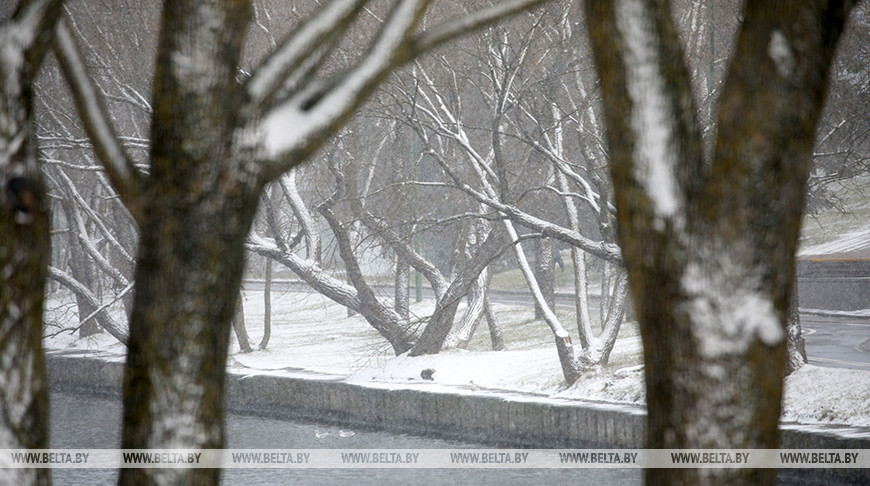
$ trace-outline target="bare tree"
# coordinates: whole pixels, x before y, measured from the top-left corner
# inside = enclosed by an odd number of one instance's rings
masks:
[[[280,214],[274,200],[264,203],[267,237],[254,237],[247,246],[255,252],[284,264],[319,292],[360,314],[389,342],[397,354],[406,352],[416,345],[419,337],[413,328],[420,323],[412,322],[375,291],[363,272],[361,260],[366,253],[381,252],[391,253],[423,273],[435,292],[436,308],[432,316],[424,319],[426,326],[422,335],[431,337],[426,352],[435,353],[445,346],[466,345],[483,314],[486,282],[485,267],[492,255],[478,251],[491,231],[478,220],[465,218],[466,223],[474,221],[474,229],[466,224],[453,243],[455,248],[449,261],[450,273],[445,275],[440,268],[446,264],[428,259],[413,248],[411,233],[402,232],[402,227],[421,225],[431,228],[451,222],[452,217],[407,221],[408,211],[398,210],[395,189],[406,186],[392,178],[375,177],[392,172],[387,168],[392,156],[383,150],[390,135],[376,128],[373,143],[354,143],[354,149],[346,150],[344,137],[324,157],[334,180],[332,194],[320,202],[305,204],[292,173],[281,180],[285,204],[292,208],[293,219],[299,222],[296,236],[284,236],[286,224],[279,223]],[[323,264],[311,258],[302,259],[298,246],[317,226],[308,206],[315,206],[329,229],[328,233],[314,239],[334,240],[347,283],[330,275]],[[447,341],[460,299],[467,294],[472,295],[468,308],[458,322],[454,339]],[[363,127],[355,125],[352,139],[358,141]],[[490,312],[489,325],[497,325]],[[355,145],[372,147],[371,152]],[[481,279],[474,271],[484,273]],[[322,180],[317,187],[326,187]],[[403,280],[407,289],[407,274]]]
[[[359,0],[331,2],[303,22],[260,63],[242,85],[237,80],[244,36],[253,14],[250,2],[239,0],[183,0],[164,3],[153,86],[150,162],[148,174],[141,173],[121,146],[85,68],[74,37],[64,23],[58,30],[58,52],[90,138],[117,192],[139,225],[141,237],[124,383],[123,448],[177,447],[220,448],[224,442],[222,395],[230,325],[244,266],[244,247],[264,185],[299,164],[330,138],[394,67],[460,33],[536,3],[532,0],[506,2],[417,33],[429,1],[405,1],[395,4],[367,49],[346,71],[324,77],[319,70],[367,2]],[[123,469],[121,483],[142,481],[216,483],[220,471]]]
[[[253,252],[282,264],[291,270],[318,292],[364,317],[390,344],[398,355],[409,350],[416,338],[408,323],[387,304],[381,301],[371,287],[362,273],[354,246],[351,242],[348,227],[341,223],[332,210],[339,193],[317,204],[331,229],[331,235],[337,243],[349,282],[345,282],[331,274],[324,268],[319,251],[307,251],[308,258],[300,257],[298,244],[303,240],[307,240],[309,249],[320,247],[321,235],[316,222],[308,207],[301,197],[293,170],[278,182],[283,197],[264,201],[267,237],[262,237],[254,233],[247,246]],[[287,235],[288,224],[279,222],[278,203],[289,206],[300,230],[294,235]]]
[[[613,238],[613,210],[607,198],[607,178],[582,163],[594,142],[594,129],[586,128],[578,139],[582,148],[569,147],[563,139],[567,124],[581,120],[576,126],[582,126],[587,116],[571,90],[561,90],[567,96],[557,97],[554,89],[542,107],[528,101],[542,96],[539,90],[542,84],[557,85],[583,81],[575,71],[573,81],[560,72],[547,71],[547,65],[565,65],[550,48],[540,46],[533,42],[541,31],[552,32],[537,15],[529,28],[514,28],[515,35],[502,28],[492,29],[480,44],[474,63],[464,70],[443,59],[438,63],[446,73],[437,76],[418,62],[407,81],[396,86],[407,122],[417,129],[429,150],[429,156],[438,161],[451,186],[463,191],[484,208],[495,210],[502,220],[499,224],[515,242],[519,236],[517,225],[525,226],[545,237],[561,240],[575,248],[575,271],[579,272],[576,288],[578,299],[578,326],[582,351],[575,353],[569,334],[556,316],[552,299],[547,299],[547,285],[532,268],[523,245],[514,245],[514,255],[545,322],[553,331],[566,380],[571,384],[579,378],[581,370],[607,361],[622,321],[627,288],[624,274],[615,279],[613,305],[605,301],[601,335],[594,332],[588,309],[588,289],[581,250],[594,254],[613,264],[621,265],[621,256]],[[585,202],[600,226],[597,230],[603,240],[596,241],[581,234],[577,200]],[[565,207],[561,217],[570,220],[570,228],[548,221],[560,203]],[[456,152],[468,163],[462,171],[455,166]],[[529,71],[546,73],[543,81],[533,75],[521,76]],[[542,217],[533,216],[520,205],[535,208]],[[553,259],[539,257],[537,261],[550,265]],[[573,107],[561,112],[555,107],[561,104]],[[543,43],[549,46],[558,44],[548,37]],[[535,171],[533,162],[546,169]],[[556,199],[542,197],[548,194],[558,195]],[[534,157],[544,155],[544,164]]]

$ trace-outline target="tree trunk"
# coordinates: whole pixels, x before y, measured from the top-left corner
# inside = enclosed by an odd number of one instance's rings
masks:
[[[436,291],[437,298],[436,307],[430,321],[421,334],[417,342],[411,350],[410,356],[418,356],[426,354],[436,354],[442,350],[446,339],[451,330],[460,301],[468,292],[469,287],[488,266],[490,261],[504,250],[503,239],[498,231],[491,231],[484,242],[479,247],[476,253],[454,277],[447,289],[442,292]]]
[[[396,273],[394,287],[394,309],[404,321],[409,319],[409,287],[410,265],[398,255],[396,257]]]
[[[259,344],[259,349],[266,349],[271,335],[271,298],[272,276],[272,269],[273,263],[272,259],[265,258],[264,297],[264,329],[263,336]]]
[[[60,203],[67,220],[68,230],[67,234],[68,238],[69,260],[68,260],[70,275],[88,289],[94,289],[94,278],[89,260],[86,257],[80,241],[79,225],[75,224],[75,209],[71,207],[73,202],[65,200]],[[98,308],[78,293],[74,293],[78,310],[80,324],[78,332],[80,339],[100,333],[100,328],[95,319],[83,320],[94,312]]]
[[[796,274],[792,289],[792,297],[789,302],[787,328],[787,358],[785,370],[785,374],[789,375],[807,363],[807,357],[805,347],[805,341],[802,332],[799,309],[799,300]]]
[[[249,2],[230,0],[164,2],[154,84],[151,168],[142,190],[141,237],[136,270],[136,286],[124,378],[124,422],[121,447],[131,449],[166,448],[219,449],[224,447],[223,399],[227,355],[232,322],[244,268],[244,246],[262,189],[262,182],[250,174],[249,154],[233,153],[236,114],[242,101],[236,77],[241,50],[241,42],[251,14]],[[120,484],[218,484],[220,469],[121,469]],[[220,29],[202,28],[217,25]]]
[[[124,378],[124,424],[122,447],[132,449],[157,448],[222,448],[224,444],[223,394],[230,330],[244,266],[244,258],[227,258],[227,255],[243,255],[245,241],[256,205],[256,195],[240,200],[205,200],[204,204],[192,205],[178,201],[188,197],[187,191],[175,191],[162,186],[151,200],[142,229],[142,248],[137,267],[137,285]],[[201,469],[121,469],[121,485],[154,482],[160,484],[217,484],[221,471]]]
[[[484,314],[487,321],[489,332],[492,349],[495,351],[500,351],[505,349],[502,333],[490,301],[488,289],[487,288],[484,298]]]
[[[237,301],[237,306],[233,316],[232,327],[237,338],[239,346],[241,352],[245,353],[249,353],[253,351],[247,331],[244,314],[244,306],[242,297],[240,292]]]
[[[33,132],[32,84],[47,46],[51,42],[53,27],[61,11],[61,1],[22,1],[11,18],[0,23],[0,45],[4,54],[0,57],[0,194],[0,268],[4,281],[0,288],[0,419],[0,449],[42,449],[48,447],[48,390],[44,355],[42,347],[42,322],[45,287],[50,256],[50,229],[49,206],[36,156],[36,142]],[[1,469],[0,483],[23,485],[50,483],[50,469]]]
[[[537,238],[537,248],[535,264],[535,275],[538,282],[545,301],[551,309],[555,309],[555,265],[553,240],[548,237]],[[535,319],[543,319],[544,315],[543,311],[537,303],[535,306]]]
[[[488,273],[485,269],[469,287],[467,294],[467,308],[459,322],[447,337],[444,343],[444,349],[457,348],[466,349],[484,313],[485,301],[489,279]]]
[[[794,261],[816,126],[826,89],[830,63],[851,2],[818,0],[780,4],[756,0],[746,2],[745,19],[720,101],[716,145],[711,161],[705,161],[700,128],[678,36],[666,3],[642,0],[598,1],[586,2],[587,21],[602,89],[621,244],[643,339],[648,412],[647,447],[653,449],[773,449],[779,447],[779,421],[786,353],[785,331],[794,274]],[[775,484],[776,469],[647,469],[646,484]]]
[[[137,287],[124,380],[124,448],[170,448],[174,447],[223,448],[223,388],[229,332],[243,266],[241,261],[228,261],[223,255],[240,255],[248,227],[239,228],[236,215],[224,208],[218,211],[199,208],[178,214],[173,207],[185,207],[172,202],[177,196],[164,194],[152,200],[162,202],[169,207],[151,209],[143,229],[143,251],[137,267]],[[121,484],[134,484],[146,480],[161,483],[217,483],[219,471],[198,470],[122,469]]]
[[[592,321],[589,309],[589,295],[585,253],[578,248],[572,246],[571,251],[571,256],[573,264],[574,298],[574,305],[581,348],[585,349],[589,347],[594,335],[592,328]]]
[[[117,239],[124,247],[127,252],[131,255],[135,255],[138,238],[137,229],[134,222],[125,208],[121,207],[115,207],[112,211],[114,228],[118,231]],[[131,261],[123,256],[119,255],[117,250],[113,249],[114,259],[115,265],[123,275],[131,281],[135,272],[135,261]],[[135,292],[129,292],[122,297],[122,302],[127,316],[132,310],[134,297]]]

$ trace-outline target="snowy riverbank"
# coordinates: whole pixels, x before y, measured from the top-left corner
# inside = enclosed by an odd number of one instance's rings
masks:
[[[272,336],[265,350],[240,353],[234,335],[229,364],[230,372],[243,375],[276,375],[308,372],[336,376],[350,384],[371,384],[379,387],[400,388],[406,385],[466,390],[470,393],[503,391],[566,400],[590,400],[620,404],[642,404],[644,399],[640,339],[634,326],[625,326],[613,352],[609,366],[590,372],[573,387],[565,387],[550,333],[542,322],[534,321],[531,308],[495,304],[503,329],[507,351],[488,351],[487,332],[482,327],[467,350],[451,350],[432,356],[415,357],[393,356],[387,343],[359,316],[348,317],[345,309],[316,294],[274,292],[272,299]],[[783,422],[870,427],[870,372],[807,365],[787,379]],[[46,349],[122,360],[124,347],[105,333],[81,339],[69,331],[60,332],[53,322],[65,322],[74,308],[69,302],[52,299],[47,319]],[[264,308],[262,291],[245,292],[244,303],[247,329],[255,348],[261,339]],[[411,306],[412,313],[422,317],[431,313],[432,304],[425,301]],[[422,370],[435,370],[431,381],[421,378]]]

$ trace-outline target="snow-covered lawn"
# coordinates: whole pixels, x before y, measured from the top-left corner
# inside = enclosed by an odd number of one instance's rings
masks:
[[[532,308],[496,304],[495,308],[502,326],[507,350],[498,352],[490,351],[486,324],[482,323],[468,350],[450,350],[437,355],[417,357],[394,356],[388,344],[359,316],[348,317],[346,309],[317,294],[272,292],[272,336],[265,350],[256,349],[263,332],[264,303],[262,291],[245,292],[244,304],[247,328],[255,352],[241,354],[234,335],[229,363],[230,371],[241,374],[310,372],[344,376],[348,382],[395,386],[430,382],[420,377],[423,370],[434,370],[432,385],[467,390],[491,390],[518,392],[543,396],[627,403],[643,403],[644,392],[640,339],[635,325],[624,326],[607,367],[591,371],[572,387],[565,387],[550,331],[543,322],[534,320]],[[784,422],[839,424],[870,427],[870,372],[807,365],[786,380]],[[48,350],[98,355],[110,359],[123,359],[124,347],[106,334],[81,339],[69,331],[58,333],[57,322],[72,322],[73,306],[56,298],[50,300],[45,343]],[[432,312],[433,303],[425,301],[412,306],[411,312],[423,319]]]

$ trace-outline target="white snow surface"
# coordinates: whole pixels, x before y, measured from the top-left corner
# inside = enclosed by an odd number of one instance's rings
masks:
[[[800,249],[797,256],[816,256],[856,252],[863,251],[870,251],[870,229],[863,229],[844,234],[832,241],[815,245]]]
[[[317,294],[272,292],[272,338],[264,351],[256,349],[262,335],[264,308],[262,291],[245,292],[244,303],[247,329],[255,352],[241,353],[233,334],[228,367],[229,372],[242,375],[266,374],[316,378],[326,376],[369,386],[392,389],[405,387],[461,394],[504,393],[533,400],[580,400],[617,405],[629,403],[642,405],[645,398],[640,340],[633,325],[626,325],[613,351],[610,365],[589,371],[572,387],[565,386],[551,332],[543,322],[533,320],[533,308],[495,304],[495,310],[502,324],[508,350],[498,352],[489,351],[485,324],[481,325],[469,350],[451,350],[435,355],[417,357],[395,356],[387,343],[359,316],[348,317],[346,309]],[[870,372],[806,365],[786,379],[783,421],[807,424],[832,424],[870,427]],[[123,360],[124,347],[106,333],[87,338],[79,338],[66,331],[45,339],[47,352],[78,354],[116,361]],[[55,320],[69,321],[74,312],[71,298],[61,299],[49,298],[46,334],[56,333]],[[435,304],[425,301],[411,306],[412,315],[425,316],[431,314]],[[421,371],[433,369],[433,381],[422,379]]]

